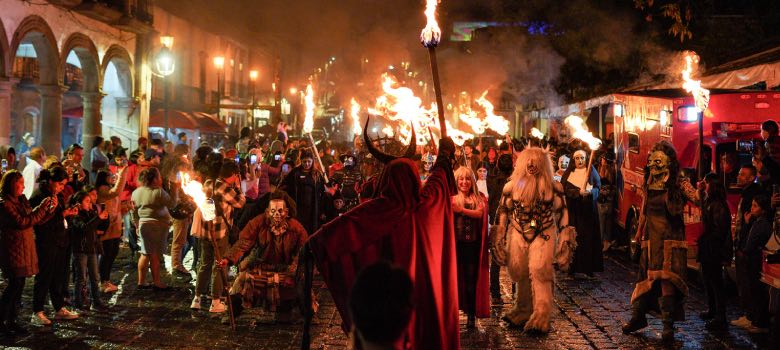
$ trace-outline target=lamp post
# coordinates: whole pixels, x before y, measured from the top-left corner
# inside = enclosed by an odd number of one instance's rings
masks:
[[[171,51],[174,39],[172,36],[161,36],[160,41],[162,46],[156,57],[156,64],[157,72],[163,77],[164,103],[164,136],[166,140],[168,139],[169,129],[169,85],[170,83],[168,77],[175,71],[175,61]]]
[[[256,82],[258,78],[259,74],[259,70],[251,70],[249,73],[251,84],[251,95],[252,99],[251,106],[251,127],[254,131],[255,121],[256,99]]]
[[[216,56],[213,60],[214,65],[217,70],[217,86],[218,84],[217,91],[217,117],[222,121],[221,114],[221,101],[223,93],[224,67],[225,58],[222,56]]]

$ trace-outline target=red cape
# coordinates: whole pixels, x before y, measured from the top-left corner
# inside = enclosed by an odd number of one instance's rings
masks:
[[[457,279],[453,217],[449,196],[455,191],[453,173],[441,167],[435,167],[425,186],[421,188],[417,167],[411,160],[399,159],[388,163],[379,179],[377,198],[369,200],[324,226],[310,238],[310,244],[320,271],[332,295],[346,330],[351,329],[351,321],[348,310],[348,296],[357,273],[364,267],[381,260],[387,260],[406,270],[413,281],[415,310],[410,326],[409,338],[413,349],[459,349],[459,337]]]

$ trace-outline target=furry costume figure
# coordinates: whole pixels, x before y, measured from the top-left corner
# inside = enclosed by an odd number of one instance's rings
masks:
[[[562,184],[553,181],[553,169],[551,160],[546,151],[537,147],[529,147],[520,153],[513,174],[503,190],[502,197],[498,211],[498,224],[493,227],[493,240],[495,259],[499,264],[507,266],[510,276],[517,284],[515,303],[511,310],[505,313],[504,319],[516,326],[524,326],[525,331],[549,332],[553,298],[554,262],[566,271],[573,256],[572,252],[576,245],[576,234],[573,228],[568,226],[568,217]]]

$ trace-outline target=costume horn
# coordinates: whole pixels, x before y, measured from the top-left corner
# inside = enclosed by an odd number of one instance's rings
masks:
[[[365,143],[368,150],[373,157],[379,161],[386,164],[392,161],[401,157],[394,156],[386,153],[378,149],[374,146],[372,141],[368,135],[368,128],[370,120],[370,115],[366,121],[363,134]],[[402,157],[407,158],[411,158],[416,152],[416,136],[413,126],[412,128],[411,141],[404,154]]]

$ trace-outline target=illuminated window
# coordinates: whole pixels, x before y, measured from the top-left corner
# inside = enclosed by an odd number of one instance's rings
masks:
[[[640,148],[640,139],[638,135],[633,133],[628,133],[628,139],[629,151],[632,153],[637,153],[638,155]]]
[[[699,109],[695,106],[682,106],[677,109],[678,115],[678,121],[685,122],[694,122],[698,120]]]

